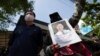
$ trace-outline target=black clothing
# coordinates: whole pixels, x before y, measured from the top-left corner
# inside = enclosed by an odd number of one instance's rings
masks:
[[[27,25],[21,26],[23,25],[17,26],[17,27],[13,33],[13,34],[9,42],[9,49],[8,56],[38,56],[38,54],[40,51],[40,50],[42,47],[43,42],[42,33],[41,29],[33,24],[34,25],[28,26]]]

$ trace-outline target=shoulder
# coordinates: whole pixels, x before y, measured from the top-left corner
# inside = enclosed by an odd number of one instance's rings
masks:
[[[38,30],[42,30],[40,27],[36,26],[34,27]]]
[[[39,27],[35,25],[33,28],[35,28],[33,29],[39,32],[42,32],[42,29]]]
[[[19,25],[15,27],[14,31],[22,30],[24,27],[25,26]]]

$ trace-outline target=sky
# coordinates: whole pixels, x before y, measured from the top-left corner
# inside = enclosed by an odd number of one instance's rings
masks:
[[[50,18],[49,18],[49,14],[54,13],[54,12],[58,12],[62,18],[66,18],[66,19],[69,19],[73,14],[75,10],[75,6],[74,3],[69,0],[28,0],[30,2],[30,1],[35,1],[35,2],[33,6],[34,7],[34,11],[36,13],[36,18],[37,20],[44,21],[44,22],[50,23]],[[15,17],[14,22],[17,22],[20,16],[20,15],[18,15]],[[93,2],[93,0],[85,0],[88,1],[89,3],[92,3]],[[97,0],[98,2],[100,2],[100,0]],[[22,15],[22,14],[21,14]]]
[[[74,3],[69,0],[34,0],[35,2],[34,5],[34,11],[36,14],[36,19],[44,22],[50,23],[49,13],[50,14],[56,12],[58,12],[62,18],[64,18],[68,19],[73,15],[74,11]],[[14,20],[13,21],[17,23],[18,19],[19,19],[20,15],[24,15],[21,13],[19,16],[19,14],[15,16]],[[12,27],[11,24],[9,28],[6,28],[10,31],[13,31],[16,26],[13,25]],[[29,0],[29,1],[33,1],[33,0]]]
[[[69,0],[35,0],[35,2],[34,6],[35,10],[34,10],[36,14],[36,18],[42,21],[50,23],[49,13],[50,14],[56,12],[58,12],[62,18],[64,18],[69,19],[72,15],[74,12],[74,4]]]
[[[93,0],[86,0],[87,2],[92,3],[93,3]],[[100,0],[97,0],[97,2],[100,2]]]
[[[69,19],[73,14],[74,13],[75,7],[74,3],[69,0],[35,0],[34,7],[34,11],[36,14],[36,19],[44,22],[50,23],[50,22],[49,14],[51,14],[55,12],[58,12],[63,19]],[[22,16],[23,14],[22,12],[20,15],[16,15],[16,16],[13,21],[17,23],[18,20],[21,14]],[[9,28],[6,28],[10,31],[13,31],[14,30],[16,26],[13,25],[12,27],[11,24]],[[87,28],[82,29],[83,34],[85,34],[88,32],[84,31],[84,29],[89,29],[89,30],[91,29],[87,27]],[[80,26],[82,22],[80,21],[78,25]],[[93,1],[91,0],[87,0],[91,3]],[[30,0],[28,1],[32,1],[34,0]],[[99,1],[100,1],[100,0],[97,0]]]

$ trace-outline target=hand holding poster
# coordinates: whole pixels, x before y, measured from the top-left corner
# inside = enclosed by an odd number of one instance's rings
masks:
[[[59,47],[69,46],[70,45],[81,41],[80,37],[77,35],[75,31],[71,26],[67,20],[62,20],[49,24],[48,28],[49,27],[50,34],[53,42],[53,44],[57,44],[61,46]]]

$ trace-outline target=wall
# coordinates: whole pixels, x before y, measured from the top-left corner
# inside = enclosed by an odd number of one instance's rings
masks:
[[[9,35],[12,33],[10,32],[0,32],[0,48],[4,47],[8,47],[7,46],[9,39]]]

